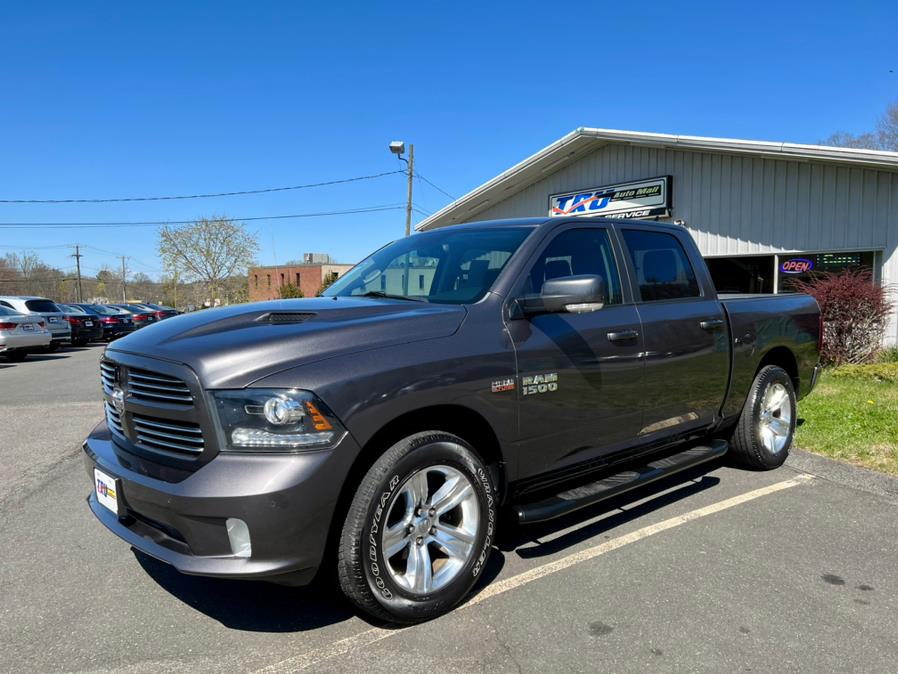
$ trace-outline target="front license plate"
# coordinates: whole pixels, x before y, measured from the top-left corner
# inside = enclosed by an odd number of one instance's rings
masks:
[[[114,513],[118,514],[118,499],[119,495],[118,490],[118,480],[109,476],[95,468],[94,470],[95,478],[95,492],[99,503]]]
[[[94,323],[91,321],[87,321],[84,323],[85,327],[93,327]]]

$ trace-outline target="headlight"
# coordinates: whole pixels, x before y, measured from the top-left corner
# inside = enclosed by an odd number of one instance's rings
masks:
[[[213,391],[212,395],[220,424],[225,437],[222,451],[259,451],[286,452],[328,448],[336,445],[346,432],[326,406],[311,392],[294,389],[247,389],[238,390]]]

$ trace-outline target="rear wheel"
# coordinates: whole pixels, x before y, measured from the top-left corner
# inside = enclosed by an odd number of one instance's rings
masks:
[[[45,347],[46,351],[49,352],[53,352],[57,351],[60,347],[60,343],[58,342],[51,342],[50,344]]]
[[[28,355],[27,351],[21,350],[11,350],[7,351],[3,354],[8,361],[15,362],[20,362],[24,360]]]
[[[371,468],[362,481],[349,509],[341,534],[338,563],[339,584],[349,599],[365,612],[386,621],[409,624],[429,619],[447,612],[463,600],[484,568],[495,534],[496,510],[495,492],[486,468],[470,446],[458,437],[440,432],[425,432],[408,437],[390,448]]]
[[[754,380],[738,423],[730,441],[732,452],[744,466],[760,470],[773,469],[783,464],[787,457],[794,433],[796,421],[796,397],[791,377],[781,368],[770,365],[761,369]]]

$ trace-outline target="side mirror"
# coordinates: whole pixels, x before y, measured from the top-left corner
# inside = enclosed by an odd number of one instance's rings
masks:
[[[606,291],[603,278],[597,275],[576,275],[546,280],[540,294],[521,297],[516,301],[517,309],[512,317],[524,317],[548,313],[582,313],[600,310],[606,302]]]

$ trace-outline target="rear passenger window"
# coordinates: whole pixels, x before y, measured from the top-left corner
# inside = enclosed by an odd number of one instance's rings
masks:
[[[541,292],[544,280],[574,275],[597,275],[602,277],[605,283],[607,296],[607,305],[622,303],[620,278],[606,230],[595,227],[595,229],[575,229],[566,231],[558,235],[547,247],[540,256],[531,271],[527,288],[524,292],[537,294]]]
[[[668,233],[639,230],[624,230],[622,234],[635,270],[639,294],[642,301],[655,301],[695,297],[701,296],[695,273],[683,247],[676,237]]]
[[[25,304],[28,310],[35,312],[60,312],[60,308],[51,301],[46,299],[38,299],[36,300],[27,300]]]

